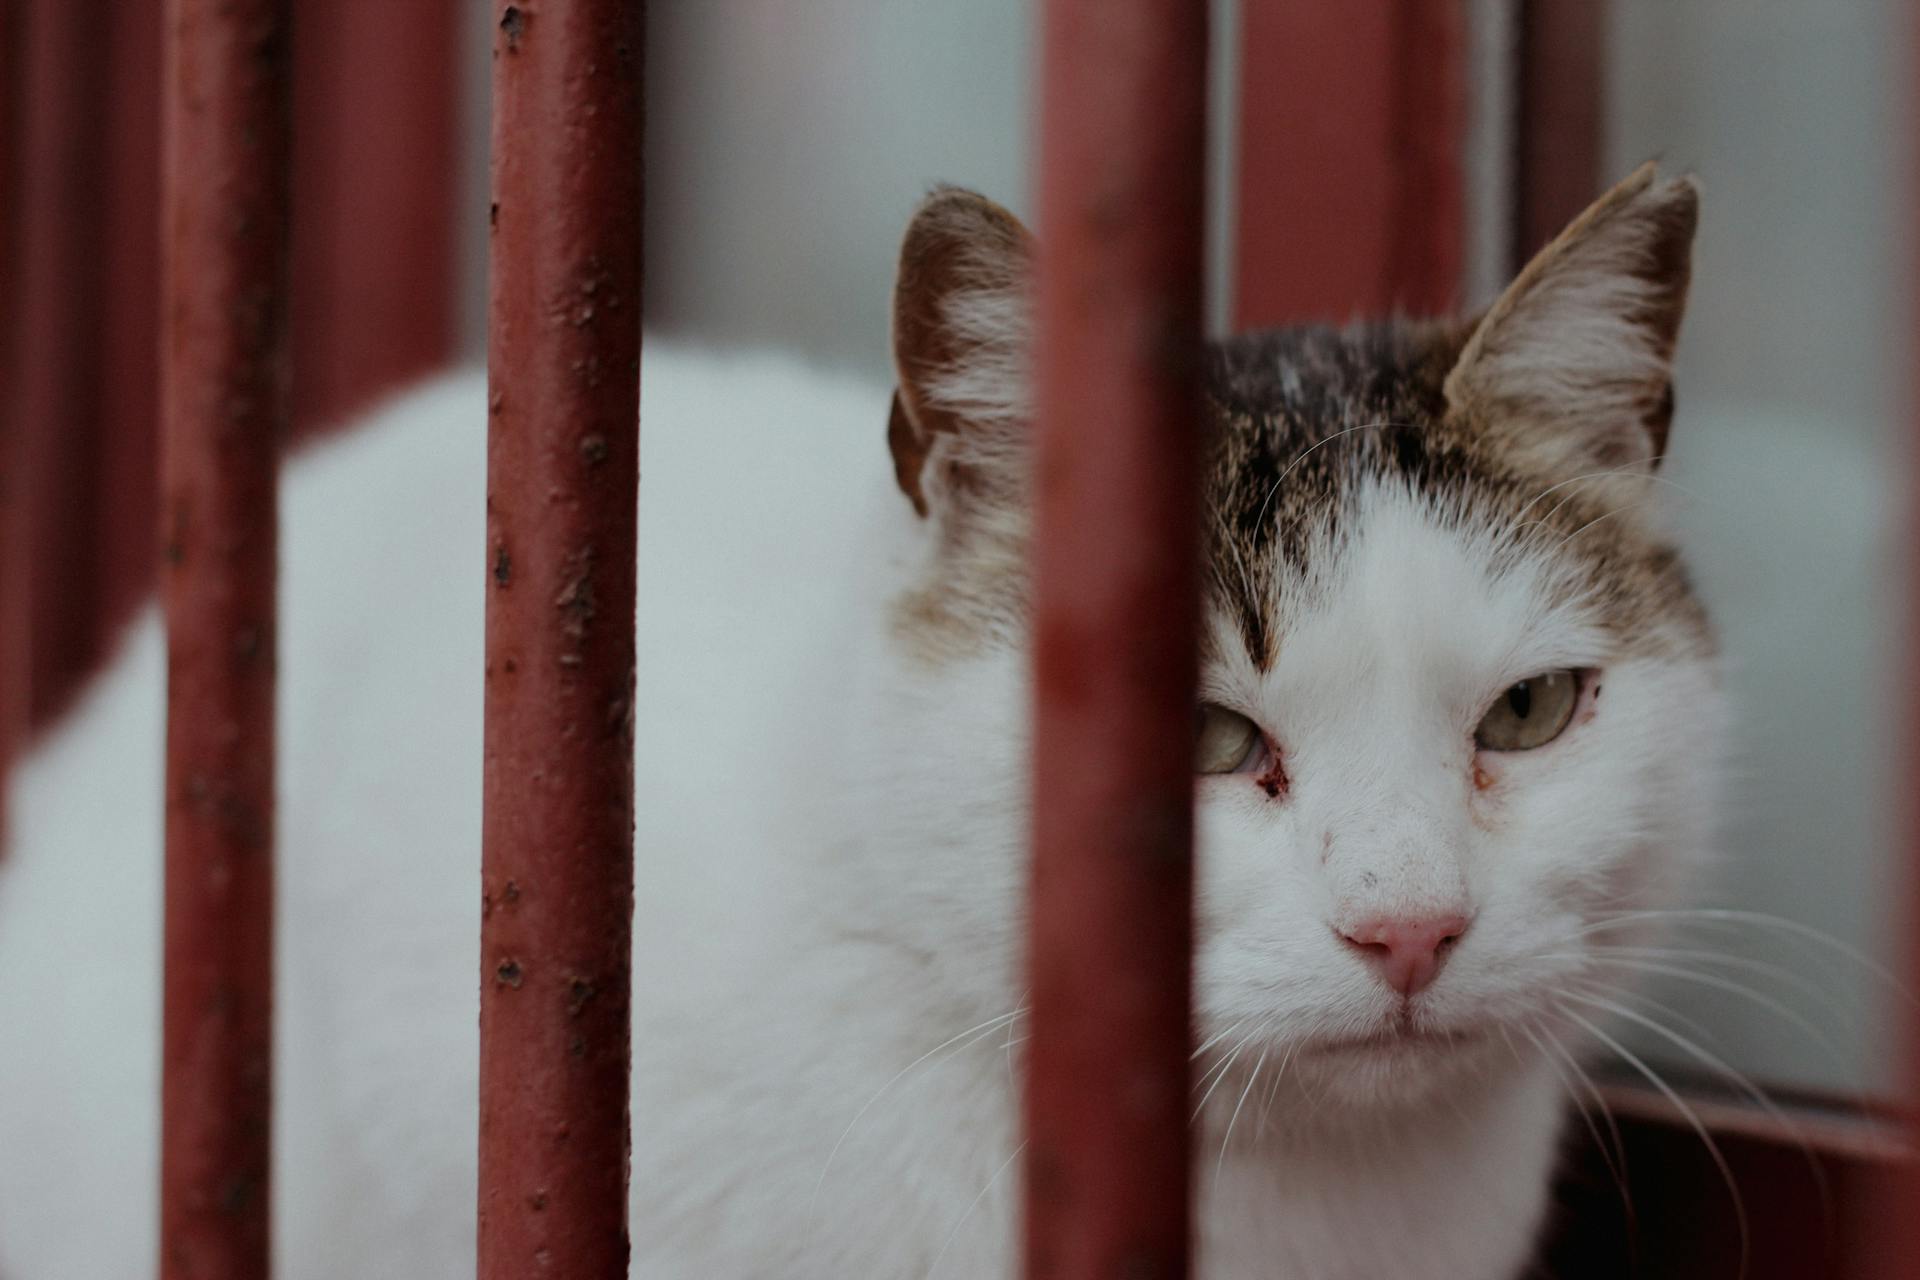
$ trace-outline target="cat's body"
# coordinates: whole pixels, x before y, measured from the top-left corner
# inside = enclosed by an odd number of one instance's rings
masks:
[[[1710,638],[1658,527],[1624,506],[1646,496],[1635,415],[1594,455],[1507,432],[1512,341],[1497,315],[1482,328],[1398,325],[1237,341],[1216,351],[1208,387],[1223,430],[1211,484],[1214,556],[1201,695],[1269,745],[1200,780],[1198,1270],[1205,1280],[1511,1277],[1525,1264],[1542,1218],[1564,1102],[1563,1063],[1541,1040],[1578,1036],[1553,996],[1595,969],[1580,940],[1672,895],[1704,847],[1717,702]],[[644,374],[640,603],[633,1239],[636,1277],[978,1277],[1011,1274],[1017,1213],[1026,676],[1021,621],[1018,389],[980,381],[1024,334],[1002,289],[1018,272],[970,261],[958,277],[976,296],[934,306],[973,325],[930,380],[905,351],[892,471],[877,445],[888,390],[775,362],[650,348]],[[282,1277],[470,1275],[475,1138],[484,386],[473,374],[421,392],[288,469],[284,532],[276,1257]],[[13,857],[0,867],[0,1273],[13,1280],[134,1274],[152,1261],[158,1043],[160,640],[151,618],[76,715],[17,774]],[[1587,672],[1560,740],[1518,753],[1475,747],[1480,711],[1514,681],[1559,669]],[[915,229],[1017,254],[998,212],[940,195]],[[1692,190],[1641,178],[1608,216],[1660,221]],[[1403,921],[1440,910],[1453,932],[1400,968]],[[1603,358],[1646,364],[1621,324]]]

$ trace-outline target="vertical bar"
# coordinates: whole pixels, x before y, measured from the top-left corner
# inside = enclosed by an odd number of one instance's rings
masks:
[[[154,584],[153,530],[158,518],[160,191],[161,5],[104,5],[103,16],[60,0],[4,0],[0,84],[8,130],[0,140],[0,231],[27,239],[28,251],[13,241],[5,322],[0,427],[0,779],[14,744],[57,717]],[[426,0],[397,8],[380,0],[294,0],[302,34],[294,67],[296,128],[302,139],[293,180],[302,231],[293,254],[294,430],[300,435],[337,425],[371,396],[443,364],[455,345],[453,187],[459,129],[458,0]],[[29,137],[35,162],[20,164]]]
[[[160,1276],[183,1280],[257,1280],[268,1272],[271,1075],[275,607],[277,457],[288,419],[286,281],[290,167],[289,0],[168,0],[166,35],[162,439],[163,586],[169,638]]]
[[[483,838],[479,1274],[485,1280],[546,1274],[584,1280],[626,1277],[633,825],[632,749],[640,327],[642,6],[638,0],[576,0],[564,5],[500,4],[494,48],[488,515]]]
[[[1892,1038],[1903,1058],[1897,1084],[1908,1140],[1920,1148],[1920,1012],[1910,994],[1920,990],[1920,784],[1920,707],[1920,698],[1909,681],[1899,741],[1906,787],[1901,790],[1898,815],[1905,880],[1896,926],[1904,931],[1906,998],[1897,1000],[1891,990],[1880,998],[1893,1009],[1899,1034]],[[1871,1280],[1905,1280],[1920,1273],[1920,1163],[1912,1160],[1880,1177],[1872,1202],[1876,1266],[1864,1270]],[[1920,558],[1913,553],[1920,544],[1920,417],[1910,416],[1907,426],[1906,463],[1908,501],[1903,515],[1910,560],[1905,578],[1902,647],[1907,672],[1920,672]],[[1910,298],[1904,315],[1908,326],[1905,373],[1908,415],[1920,415],[1920,260],[1911,250],[1903,266]],[[1909,159],[1904,187],[1909,243],[1920,220],[1920,168],[1911,163],[1920,150],[1920,133],[1910,121],[1903,139]],[[1909,4],[1905,50],[1909,83],[1920,83],[1920,5]]]
[[[20,156],[24,117],[19,34],[26,30],[23,0],[0,0],[0,30],[15,32],[16,39],[0,43],[0,296],[13,300],[13,305],[0,307],[0,859],[8,848],[7,783],[10,767],[24,741],[29,690],[30,653],[27,536],[30,527],[25,510],[24,447],[14,397],[20,369],[21,312],[19,292]]]
[[[57,718],[154,585],[152,535],[157,517],[160,121],[162,5],[83,6],[60,0],[6,0],[0,88],[13,110],[10,146],[31,142],[32,160],[3,181],[14,233],[27,239],[5,296],[16,370],[0,387],[0,610],[0,777],[10,742]],[[303,36],[297,51],[295,119],[302,141],[293,181],[302,229],[292,260],[295,433],[337,426],[372,396],[444,364],[455,344],[453,185],[458,139],[458,0],[428,0],[397,7],[379,0],[294,0]],[[9,496],[6,475],[32,476]]]
[[[19,39],[7,56],[21,75],[0,77],[14,108],[29,107],[14,126],[17,168],[0,179],[13,209],[5,309],[9,324],[0,460],[16,487],[0,494],[0,628],[0,739],[19,741],[60,714],[92,664],[108,651],[114,628],[151,592],[157,500],[159,177],[160,11],[145,5],[103,7],[99,12],[53,0],[10,0],[4,30]]]
[[[1192,757],[1199,557],[1198,494],[1207,6],[1194,0],[1053,0],[1045,7],[1041,99],[1037,485],[1034,559],[1036,696],[1031,951],[1033,1031],[1026,1098],[1025,1275],[1034,1278],[1185,1275],[1189,1226],[1188,1096]]]
[[[1463,0],[1242,0],[1241,95],[1236,163],[1240,177],[1236,230],[1235,326],[1251,328],[1313,320],[1337,321],[1399,309],[1422,315],[1456,305],[1464,271],[1466,242],[1463,169],[1466,34]]]
[[[109,117],[105,169],[110,184],[101,242],[96,248],[107,290],[98,332],[87,335],[91,368],[100,385],[97,416],[87,443],[94,454],[86,481],[95,489],[96,527],[88,531],[88,552],[94,566],[95,592],[87,602],[90,637],[86,666],[75,663],[40,708],[57,715],[96,661],[110,654],[119,629],[153,595],[159,568],[153,542],[160,509],[160,449],[162,192],[161,123],[154,107],[162,98],[165,17],[161,5],[111,6],[109,80],[100,97]]]
[[[454,0],[294,0],[300,39],[295,68],[295,114],[301,142],[293,179],[301,222],[292,271],[296,433],[333,424],[381,393],[445,364],[455,346],[455,169],[460,147],[460,73],[469,5]]]
[[[96,580],[88,551],[97,513],[90,485],[101,384],[90,358],[99,332],[105,288],[99,244],[107,182],[105,114],[97,108],[111,78],[108,51],[85,7],[45,0],[21,0],[24,28],[25,115],[20,124],[19,257],[8,309],[18,308],[15,374],[7,400],[9,447],[20,473],[18,521],[25,541],[18,560],[26,606],[27,724],[42,721],[67,673],[90,649],[88,606]]]
[[[1394,9],[1395,25],[1391,54],[1393,73],[1393,230],[1383,290],[1388,306],[1420,315],[1442,314],[1458,305],[1465,268],[1466,234],[1463,154],[1466,122],[1465,66],[1467,59],[1465,0],[1400,0]]]
[[[1608,6],[1605,0],[1521,0],[1518,7],[1513,266],[1516,270],[1585,208],[1600,191],[1603,139],[1603,49]]]

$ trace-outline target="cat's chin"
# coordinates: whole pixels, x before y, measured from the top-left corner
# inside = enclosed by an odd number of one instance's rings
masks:
[[[1465,1083],[1485,1081],[1500,1074],[1502,1066],[1516,1067],[1522,1064],[1497,1021],[1486,1019],[1442,1024],[1394,1016],[1373,1030],[1303,1040],[1294,1049],[1294,1069],[1310,1093],[1325,1100],[1362,1108],[1388,1108],[1422,1104]]]

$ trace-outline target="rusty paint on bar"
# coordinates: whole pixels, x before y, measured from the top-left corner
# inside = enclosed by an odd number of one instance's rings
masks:
[[[169,0],[167,40],[162,492],[163,582],[169,641],[160,1276],[182,1280],[261,1280],[268,1268],[271,1069],[276,493],[277,459],[288,416],[286,281],[289,172],[289,0]]]
[[[1198,609],[1202,211],[1205,122],[1206,5],[1188,0],[1054,0],[1046,6],[1041,84],[1039,337],[1035,555],[1035,799],[1031,961],[1033,1031],[1026,1096],[1025,1274],[1032,1280],[1185,1275],[1189,1233],[1188,1104],[1190,1009],[1192,743]]]
[[[479,1275],[485,1280],[548,1274],[579,1280],[622,1280],[627,1274],[631,920],[633,900],[633,702],[640,326],[642,6],[634,0],[578,0],[566,5],[502,4],[495,10],[489,441],[482,916]]]

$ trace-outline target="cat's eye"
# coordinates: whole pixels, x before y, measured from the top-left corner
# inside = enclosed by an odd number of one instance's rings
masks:
[[[1574,671],[1563,670],[1544,673],[1515,683],[1503,692],[1486,713],[1474,733],[1480,749],[1499,752],[1525,751],[1541,747],[1559,737],[1571,720],[1579,695],[1579,677]]]
[[[1264,737],[1258,726],[1243,715],[1213,704],[1201,704],[1196,711],[1196,737],[1195,772],[1201,774],[1227,774],[1250,771],[1261,763],[1266,755]]]

